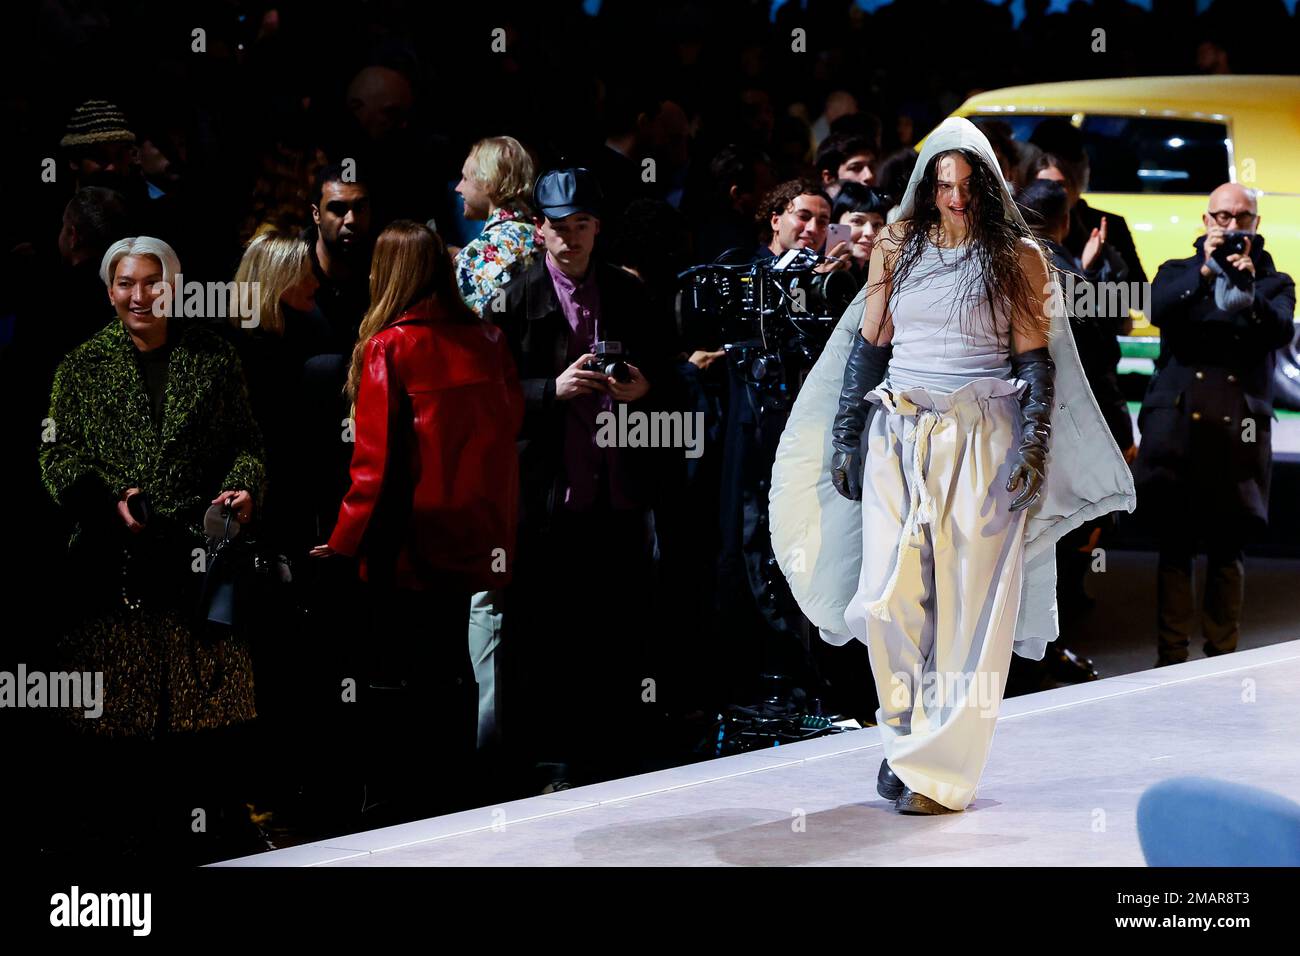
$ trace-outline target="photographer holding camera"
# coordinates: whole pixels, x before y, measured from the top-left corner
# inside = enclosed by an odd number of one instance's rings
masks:
[[[1230,182],[1212,192],[1203,222],[1207,233],[1195,241],[1196,254],[1186,259],[1168,261],[1160,267],[1152,288],[1153,324],[1161,328],[1160,353],[1139,416],[1141,443],[1133,471],[1143,506],[1154,510],[1159,529],[1160,549],[1157,584],[1159,665],[1185,661],[1196,616],[1193,575],[1199,539],[1205,542],[1209,560],[1204,608],[1205,654],[1213,657],[1236,650],[1244,591],[1243,543],[1267,526],[1271,463],[1272,384],[1276,350],[1290,343],[1294,334],[1295,287],[1290,275],[1277,271],[1258,230],[1261,220],[1253,192]]]
[[[594,174],[584,168],[545,172],[535,184],[532,203],[541,215],[545,252],[502,288],[504,309],[483,311],[505,331],[519,371],[526,407],[521,436],[521,506],[518,559],[504,614],[502,648],[521,690],[507,695],[527,709],[517,713],[517,727],[527,726],[531,756],[546,773],[548,789],[561,789],[573,778],[599,777],[609,766],[596,766],[596,751],[606,751],[601,763],[629,752],[626,742],[603,748],[601,734],[622,729],[641,704],[638,654],[645,632],[655,539],[652,511],[659,450],[599,441],[601,412],[648,411],[662,403],[673,358],[659,341],[644,287],[635,277],[592,256],[601,225],[602,194]],[[512,737],[510,713],[501,721],[505,738]]]

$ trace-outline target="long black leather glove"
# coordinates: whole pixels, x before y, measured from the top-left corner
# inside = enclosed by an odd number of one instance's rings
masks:
[[[870,406],[865,396],[884,379],[893,346],[876,346],[869,343],[859,329],[854,336],[854,343],[845,368],[839,408],[832,427],[832,446],[835,450],[831,462],[832,483],[840,495],[853,500],[861,500],[863,467],[861,448],[861,438]]]
[[[1028,384],[1021,397],[1022,427],[1018,456],[1006,486],[1007,491],[1014,493],[1019,485],[1025,486],[1010,504],[1010,511],[1017,511],[1026,508],[1039,496],[1045,479],[1046,461],[1051,430],[1050,418],[1054,400],[1054,378],[1055,368],[1047,346],[1012,355],[1011,360],[1013,374]]]

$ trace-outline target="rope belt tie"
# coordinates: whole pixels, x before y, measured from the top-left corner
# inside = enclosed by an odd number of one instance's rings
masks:
[[[904,398],[897,398],[887,389],[882,387],[876,393],[885,409],[892,413],[916,418],[913,453],[913,479],[911,483],[907,518],[901,529],[894,566],[881,596],[867,604],[868,613],[879,620],[891,621],[888,604],[901,573],[905,547],[911,545],[920,534],[923,525],[932,524],[934,517],[934,503],[926,485],[923,463],[928,452],[932,430],[939,420],[938,413],[930,409],[922,409]]]

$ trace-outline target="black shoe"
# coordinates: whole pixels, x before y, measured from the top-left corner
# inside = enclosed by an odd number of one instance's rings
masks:
[[[1080,683],[1099,679],[1100,675],[1092,661],[1064,647],[1050,647],[1047,655],[1049,672],[1053,679],[1065,683]]]
[[[562,762],[539,762],[534,769],[541,785],[538,792],[543,795],[570,789],[573,785],[573,776],[569,764]]]
[[[879,795],[887,800],[894,801],[900,797],[906,788],[904,783],[893,773],[888,764],[887,760],[882,760],[878,774],[877,783],[877,791]]]
[[[904,786],[903,793],[895,800],[894,808],[901,813],[917,815],[934,815],[961,812],[945,806],[922,794],[917,793]]]

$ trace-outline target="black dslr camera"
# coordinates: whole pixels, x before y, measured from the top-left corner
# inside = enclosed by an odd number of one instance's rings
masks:
[[[596,372],[614,378],[617,382],[625,384],[631,382],[631,375],[625,357],[621,343],[617,341],[608,341],[602,340],[595,343],[592,349],[594,358],[584,366],[584,370]]]

